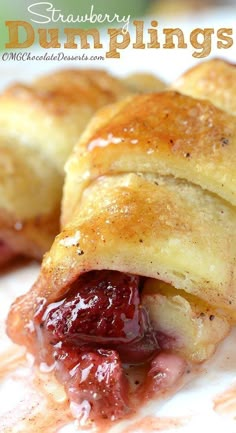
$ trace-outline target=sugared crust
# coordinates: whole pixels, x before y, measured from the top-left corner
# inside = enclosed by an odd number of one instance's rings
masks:
[[[189,70],[184,74],[175,82],[172,84],[172,88],[177,90],[182,93],[196,98],[209,100],[216,106],[224,110],[230,114],[236,115],[236,67],[235,65],[221,59],[212,59],[205,62],[201,63]]]
[[[92,121],[75,150],[66,167],[67,173],[62,221],[66,223],[84,188],[90,181],[106,174],[135,172],[156,173],[182,178],[199,185],[203,188],[217,194],[234,205],[236,204],[236,127],[235,118],[218,109],[206,101],[201,101],[170,91],[156,94],[136,96],[102,111]],[[77,184],[77,195],[74,194],[74,184]],[[99,125],[96,129],[96,121]]]

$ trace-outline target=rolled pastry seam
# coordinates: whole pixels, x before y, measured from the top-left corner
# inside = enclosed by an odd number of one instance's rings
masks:
[[[0,241],[4,247],[0,251],[5,257],[17,254],[22,254],[41,259],[44,252],[48,250],[55,236],[59,230],[59,220],[60,206],[64,173],[64,164],[73,146],[80,136],[84,128],[92,115],[99,107],[125,97],[130,94],[130,90],[122,82],[103,71],[91,70],[66,70],[47,75],[36,80],[32,85],[16,84],[6,89],[0,97]]]
[[[206,99],[213,103],[217,107],[233,115],[236,115],[236,69],[235,64],[232,64],[224,60],[215,58],[201,63],[187,71],[171,85],[172,88],[184,94],[201,99]]]
[[[156,173],[166,176],[172,175],[176,178],[184,179],[219,196],[233,205],[236,205],[236,129],[235,118],[218,109],[209,102],[198,100],[170,91],[148,95],[139,95],[103,110],[95,116],[78,143],[66,165],[67,176],[65,184],[64,203],[62,210],[62,225],[66,224],[78,202],[85,187],[93,180],[106,174],[137,172]],[[72,185],[77,185],[77,193],[75,196]]]

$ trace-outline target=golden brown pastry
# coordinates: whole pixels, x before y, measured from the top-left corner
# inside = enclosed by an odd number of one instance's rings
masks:
[[[32,85],[16,84],[9,87],[0,97],[0,264],[7,261],[16,254],[21,254],[39,259],[50,246],[56,234],[59,230],[59,219],[61,195],[64,172],[64,164],[71,150],[93,113],[100,107],[108,103],[114,102],[130,94],[130,90],[122,82],[103,71],[95,70],[64,70],[40,77]]]
[[[101,110],[92,120],[82,136],[66,166],[67,171],[63,203],[63,230],[56,238],[50,251],[44,258],[40,276],[30,292],[17,300],[12,307],[8,320],[8,333],[16,343],[25,345],[36,357],[37,361],[51,365],[59,380],[64,384],[78,418],[107,418],[114,420],[133,410],[138,399],[144,401],[151,396],[173,386],[187,369],[188,363],[205,361],[214,352],[217,345],[227,334],[236,317],[235,233],[236,225],[235,195],[236,191],[235,161],[236,157],[236,119],[209,103],[170,91],[161,93],[136,96]],[[123,363],[142,365],[143,382],[133,390],[124,373]]]
[[[151,74],[145,73],[136,73],[128,75],[124,80],[123,79],[124,84],[138,93],[147,93],[161,91],[165,89],[166,85],[165,83],[158,78]]]
[[[231,114],[236,115],[236,67],[235,65],[221,59],[215,58],[199,64],[186,72],[175,82],[172,85],[173,88],[187,95],[202,99],[206,99],[212,102],[213,104]]]

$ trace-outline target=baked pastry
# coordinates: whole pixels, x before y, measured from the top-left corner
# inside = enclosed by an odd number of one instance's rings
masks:
[[[65,387],[77,417],[84,420],[89,417],[98,420],[104,418],[114,420],[133,410],[138,400],[142,401],[176,384],[192,363],[203,362],[213,354],[218,344],[228,333],[236,318],[235,234],[236,224],[235,196],[236,190],[235,164],[236,150],[236,129],[235,118],[215,107],[211,103],[194,99],[171,91],[161,93],[135,96],[109,107],[104,108],[93,118],[66,165],[66,179],[64,191],[62,222],[63,230],[56,238],[50,252],[45,256],[39,277],[32,290],[14,303],[8,316],[8,334],[16,343],[25,345],[35,356],[38,363],[48,363]],[[127,364],[141,365],[143,382],[134,388],[126,376]]]
[[[9,87],[0,97],[0,264],[5,262],[17,254],[21,254],[39,259],[50,246],[56,234],[59,230],[59,219],[61,195],[64,172],[64,164],[71,150],[91,116],[99,107],[126,97],[132,91],[124,84],[104,71],[94,70],[64,70],[40,77],[32,85],[16,84]]]
[[[147,93],[161,91],[165,89],[166,85],[164,82],[155,76],[151,74],[145,73],[135,73],[129,75],[123,79],[124,84],[126,85],[135,92],[140,93]]]
[[[235,65],[221,59],[215,58],[201,63],[189,70],[173,83],[172,87],[180,92],[193,97],[201,99],[206,99],[212,102],[213,104],[231,114],[236,115],[236,100],[235,96],[236,90],[236,69]]]

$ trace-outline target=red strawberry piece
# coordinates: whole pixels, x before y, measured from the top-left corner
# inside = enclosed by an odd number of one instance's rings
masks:
[[[78,340],[91,343],[115,345],[125,343],[129,343],[143,337],[144,329],[143,316],[139,307],[140,302],[139,293],[139,278],[135,276],[114,271],[96,271],[87,273],[74,283],[67,297],[58,303],[49,305],[46,310],[43,316],[43,323],[40,325],[45,327],[50,337],[50,342],[69,341],[78,343]]]
[[[92,414],[96,419],[107,418],[113,420],[117,419],[124,415],[129,410],[127,405],[128,385],[118,355],[115,351],[102,349],[94,350],[86,346],[80,348],[63,345],[58,345],[59,347],[55,347],[54,356],[56,360],[55,367],[56,373],[59,379],[63,381],[69,397],[77,409],[77,416],[85,421],[87,411],[87,416],[91,415],[90,410]]]

